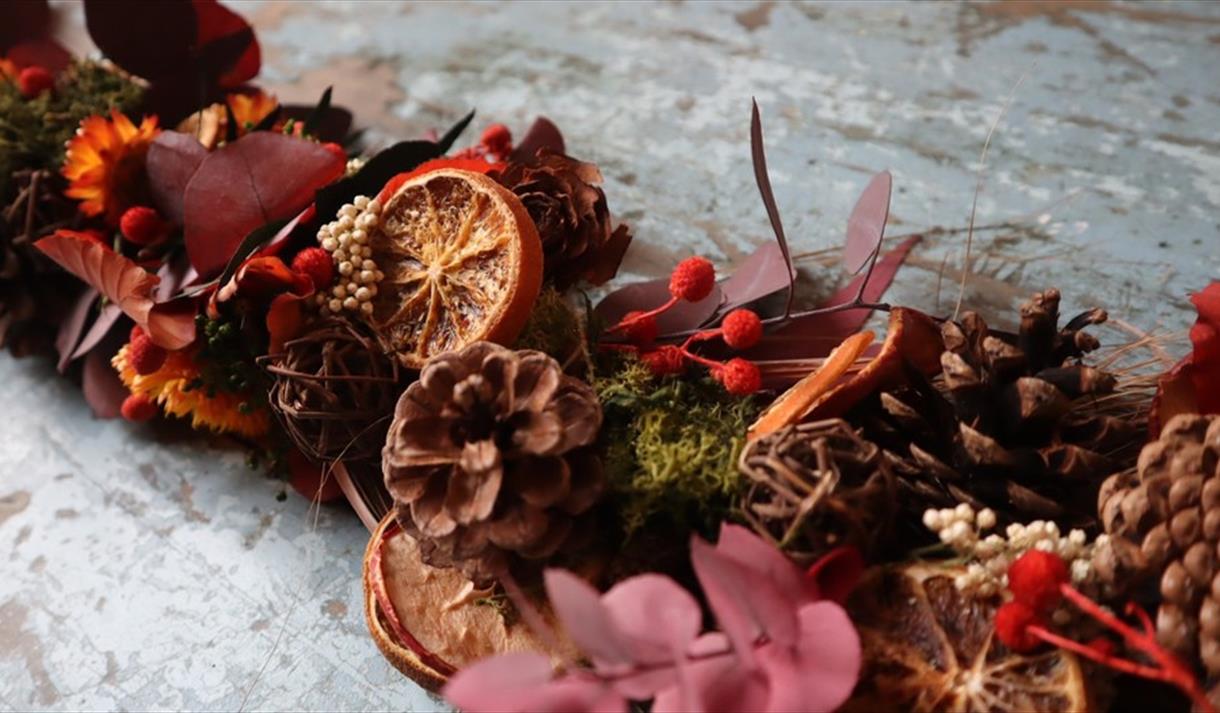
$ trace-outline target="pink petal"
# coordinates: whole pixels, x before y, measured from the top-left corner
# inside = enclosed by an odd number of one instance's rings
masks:
[[[814,600],[816,592],[808,588],[798,567],[778,549],[758,536],[748,529],[739,525],[726,523],[721,526],[720,536],[716,546],[716,551],[755,571],[772,582],[781,593],[789,594],[795,600],[794,605]]]
[[[794,598],[781,592],[773,581],[760,576],[758,572],[718,551],[696,535],[691,541],[691,557],[695,572],[702,586],[709,604],[721,627],[729,638],[743,665],[751,669],[756,665],[753,656],[754,642],[763,634],[782,645],[790,645],[795,641],[797,621]]]
[[[547,569],[544,574],[545,585],[551,605],[571,640],[601,667],[619,667],[632,662],[633,658],[607,608],[603,605],[598,591],[581,578],[567,571],[558,569]]]
[[[443,689],[443,696],[458,708],[469,712],[500,710],[524,710],[537,694],[538,689],[548,684],[554,675],[550,661],[544,655],[531,653],[511,653],[484,659],[463,669],[453,676]]]

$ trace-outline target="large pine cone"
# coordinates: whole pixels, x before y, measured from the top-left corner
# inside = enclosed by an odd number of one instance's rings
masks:
[[[1095,412],[1096,397],[1113,391],[1117,380],[1110,374],[1079,363],[1081,356],[1099,346],[1095,338],[1080,330],[1106,320],[1104,310],[1091,309],[1070,320],[1061,330],[1058,325],[1059,292],[1052,289],[1035,295],[1022,308],[1018,334],[991,330],[980,316],[967,311],[958,323],[946,321],[941,327],[946,350],[941,355],[942,372],[929,382],[913,374],[910,384],[862,406],[865,437],[880,443],[893,457],[895,472],[907,493],[904,502],[915,509],[952,506],[960,502],[994,509],[1004,522],[1051,518],[1068,527],[1092,523],[1096,489],[1102,478],[1122,467],[1123,457],[1133,460],[1138,424]]]
[[[544,251],[546,277],[562,290],[581,279],[600,285],[615,275],[632,237],[624,224],[614,228],[604,193],[600,187],[603,179],[598,167],[543,149],[533,158],[509,163],[498,180],[518,196],[536,224]]]
[[[897,510],[897,488],[887,460],[878,446],[863,439],[841,418],[789,426],[747,444],[741,455],[738,468],[751,481],[741,503],[743,515],[761,535],[783,549],[798,562],[810,563],[834,547],[850,544],[858,548],[868,556],[873,555],[889,533]]]
[[[539,559],[556,553],[573,532],[577,517],[589,510],[605,488],[600,461],[592,449],[603,419],[600,405],[590,385],[564,374],[558,362],[541,352],[511,350],[486,342],[477,342],[459,351],[445,353],[432,359],[398,401],[383,453],[383,468],[387,486],[395,501],[399,523],[419,540],[425,560],[434,566],[456,566],[479,583],[488,583],[510,555]]]
[[[1198,658],[1213,679],[1220,677],[1220,483],[1220,417],[1188,414],[1170,419],[1159,439],[1143,447],[1136,469],[1111,476],[1103,485],[1098,500],[1100,518],[1107,536],[1099,538],[1094,555],[1094,566],[1101,580],[1119,593],[1126,593],[1143,582],[1159,579],[1160,603],[1157,619],[1157,632],[1160,643],[1189,659]]]

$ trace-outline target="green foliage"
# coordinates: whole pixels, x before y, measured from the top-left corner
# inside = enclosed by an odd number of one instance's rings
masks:
[[[143,89],[132,80],[97,62],[83,61],[71,66],[59,76],[54,90],[30,99],[22,97],[15,79],[0,77],[0,196],[8,195],[11,172],[23,169],[43,169],[58,170],[63,161],[66,142],[72,137],[82,119],[93,114],[107,114],[112,107],[124,112],[134,111],[142,99]]]
[[[727,514],[743,483],[735,465],[745,441],[747,428],[761,410],[754,400],[728,396],[720,385],[709,379],[656,378],[639,360],[619,359],[595,384],[606,416],[603,430],[609,486],[628,538],[653,518],[665,518],[682,529],[696,529],[708,534]]]
[[[266,376],[258,367],[250,350],[248,338],[241,331],[236,323],[222,319],[213,320],[203,315],[196,315],[196,325],[198,332],[202,337],[199,341],[200,347],[194,358],[199,368],[200,377],[190,384],[190,389],[202,389],[209,398],[220,392],[225,392],[247,396],[239,408],[244,412],[267,407],[266,400],[267,387]]]

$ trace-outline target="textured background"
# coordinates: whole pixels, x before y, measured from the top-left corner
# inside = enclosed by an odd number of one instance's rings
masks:
[[[678,256],[698,252],[728,267],[769,233],[748,162],[748,98],[757,96],[763,112],[775,189],[795,252],[808,252],[840,245],[848,211],[871,172],[890,167],[896,179],[890,234],[966,225],[981,143],[1016,81],[1026,76],[993,143],[978,222],[1019,224],[979,233],[968,303],[1009,315],[1017,296],[1054,284],[1065,292],[1065,312],[1098,303],[1135,326],[1179,335],[1191,319],[1186,294],[1220,273],[1220,93],[1213,75],[1220,62],[1220,5],[1199,3],[832,4],[511,4],[269,3],[238,4],[261,34],[265,82],[288,101],[312,101],[329,83],[377,144],[447,125],[475,106],[482,121],[501,121],[521,130],[540,112],[564,128],[572,154],[601,164],[611,207],[637,230],[623,277],[664,273]],[[242,454],[180,433],[91,420],[79,394],[44,364],[0,357],[0,537],[8,552],[0,583],[0,709],[433,709],[439,705],[384,663],[364,631],[358,569],[366,535],[354,517],[339,508],[311,513],[303,500],[246,468]],[[964,235],[941,232],[926,239],[900,277],[892,298],[943,313],[952,308]],[[834,273],[809,265],[810,292],[828,290]],[[69,29],[82,43],[79,11],[68,5]]]

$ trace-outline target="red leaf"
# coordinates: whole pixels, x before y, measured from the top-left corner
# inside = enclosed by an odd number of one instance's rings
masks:
[[[110,363],[111,358],[117,349],[95,349],[87,354],[84,360],[82,379],[82,392],[96,417],[102,419],[113,419],[119,416],[122,403],[130,394],[120,379],[117,372]]]
[[[191,263],[201,276],[208,277],[222,271],[235,250],[251,231],[271,221],[291,218],[309,204],[316,190],[342,176],[346,159],[339,153],[309,141],[268,132],[254,132],[207,155],[186,187],[184,203],[185,240]]]
[[[834,549],[814,562],[805,573],[805,580],[813,584],[820,597],[842,604],[846,602],[847,598],[858,582],[865,568],[865,562],[859,551],[853,547],[846,546]]]
[[[871,256],[879,249],[887,220],[891,196],[892,176],[888,171],[883,171],[873,177],[860,196],[849,218],[843,257],[844,268],[851,273],[857,273],[867,264]]]
[[[783,255],[789,275],[789,284],[784,312],[785,317],[790,313],[794,296],[795,270],[792,265],[790,252],[770,182],[766,164],[765,150],[759,110],[756,101],[752,101],[751,130],[751,144],[753,168],[757,185],[779,247]]]
[[[215,0],[192,0],[197,24],[196,46],[200,48],[202,55],[213,60],[216,64],[207,68],[215,73],[219,86],[228,88],[235,87],[253,78],[258,74],[261,64],[261,50],[251,27],[241,16],[222,6]],[[241,48],[239,52],[229,51],[209,53],[209,48],[214,48],[222,44],[230,44]],[[229,54],[237,55],[234,61]]]
[[[1220,413],[1220,282],[1212,282],[1209,286],[1190,296],[1199,316],[1189,332],[1193,350],[1158,381],[1158,388],[1150,409],[1149,418],[1150,436],[1158,437],[1164,425],[1175,415],[1195,412],[1207,414]]]
[[[271,302],[268,308],[265,322],[269,337],[268,354],[277,354],[283,352],[284,344],[299,335],[304,324],[303,297],[290,293],[283,293],[275,297]]]
[[[71,361],[77,359],[89,352],[106,336],[123,315],[122,311],[113,304],[107,304],[100,311],[88,331],[80,341],[70,356]],[[95,301],[97,296],[95,290],[90,290],[93,294]]]
[[[612,292],[602,299],[595,308],[595,313],[607,325],[617,324],[629,311],[653,309],[667,302],[670,298],[668,277],[626,285]],[[673,307],[657,317],[657,321],[660,337],[695,329],[702,325],[717,312],[723,301],[723,295],[719,286],[715,286],[707,298],[696,303],[680,301]]]
[[[159,281],[157,277],[127,258],[114,252],[84,234],[73,231],[59,230],[55,234],[42,238],[34,245],[65,269],[99,291],[103,297],[115,304],[126,314],[139,324],[144,324],[153,303],[150,293]]]
[[[146,161],[149,183],[155,205],[162,215],[179,226],[183,224],[183,204],[186,187],[209,152],[193,136],[175,131],[162,131],[149,147]]]
[[[195,318],[198,311],[196,298],[190,297],[181,297],[170,301],[157,304],[150,310],[148,322],[144,326],[153,342],[167,349],[182,349],[195,341]]]
[[[536,117],[534,122],[524,135],[517,143],[512,155],[512,160],[523,160],[533,158],[539,150],[547,149],[561,154],[565,152],[565,143],[561,132],[555,124],[545,117]]]
[[[754,251],[721,285],[725,301],[721,308],[721,312],[726,312],[763,298],[791,286],[791,276],[783,251],[777,243],[766,243]]]
[[[80,339],[98,296],[96,290],[86,289],[78,298],[67,318],[61,324],[57,334],[56,347],[59,357],[57,367],[60,372],[64,371],[71,360],[75,358],[74,350]]]
[[[11,47],[7,54],[7,59],[11,61],[19,68],[24,68],[30,66],[40,66],[56,74],[67,68],[73,60],[72,54],[57,41],[49,38],[43,38],[23,41]]]

